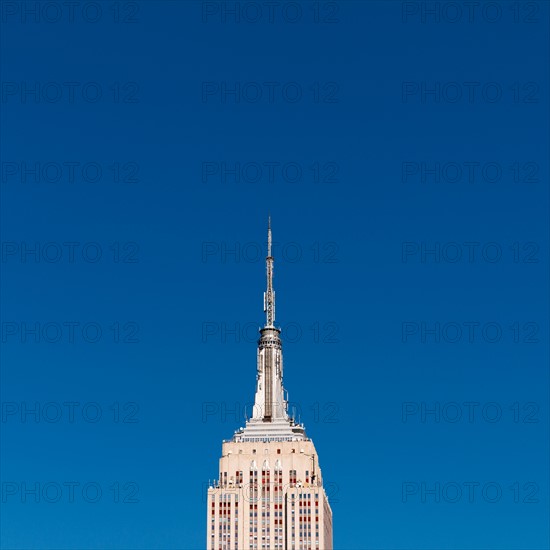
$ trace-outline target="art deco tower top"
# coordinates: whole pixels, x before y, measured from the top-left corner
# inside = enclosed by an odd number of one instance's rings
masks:
[[[206,524],[207,550],[302,550],[307,549],[332,550],[332,511],[326,494],[318,456],[312,440],[306,437],[304,428],[288,415],[288,398],[283,387],[283,365],[281,331],[275,324],[275,293],[273,289],[273,266],[271,225],[269,221],[266,264],[267,286],[264,295],[265,326],[259,330],[257,357],[256,391],[252,417],[246,421],[246,426],[235,432],[233,439],[222,443],[222,452],[219,462],[219,478],[209,485]]]
[[[264,294],[264,311],[266,315],[266,322],[264,327],[260,329],[260,337],[258,342],[256,388],[252,418],[247,420],[245,428],[236,432],[233,441],[289,441],[306,439],[304,427],[293,420],[288,413],[288,396],[283,386],[283,367],[282,344],[280,336],[281,330],[275,326],[275,292],[273,288],[273,268],[271,219],[269,217],[268,226],[266,269],[267,284]]]

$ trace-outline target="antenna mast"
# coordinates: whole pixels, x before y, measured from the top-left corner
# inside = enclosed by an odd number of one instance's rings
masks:
[[[273,289],[273,266],[271,221],[270,216],[268,216],[268,232],[267,251],[266,264],[267,286],[266,292],[264,292],[264,311],[266,314],[266,327],[274,327],[275,315],[275,292]]]

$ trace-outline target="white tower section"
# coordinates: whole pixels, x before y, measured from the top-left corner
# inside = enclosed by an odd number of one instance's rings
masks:
[[[303,439],[305,435],[303,426],[297,424],[288,415],[288,400],[283,385],[283,367],[282,344],[280,336],[281,330],[275,326],[275,292],[273,288],[273,269],[274,259],[272,255],[272,236],[270,218],[268,224],[266,268],[266,290],[264,294],[264,311],[266,315],[265,326],[260,329],[260,337],[258,342],[256,388],[252,417],[246,424],[246,428],[235,435],[236,441],[250,441],[251,437],[277,441]]]

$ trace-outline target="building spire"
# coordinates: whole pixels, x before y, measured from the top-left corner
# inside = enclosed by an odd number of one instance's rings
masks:
[[[266,292],[264,292],[264,311],[266,314],[266,327],[274,328],[275,316],[275,292],[273,289],[273,268],[272,245],[271,218],[269,214],[268,219],[268,232],[267,251],[266,264],[267,286]]]
[[[272,245],[271,238],[271,218],[269,214],[268,216],[268,251],[267,256],[270,257],[271,257],[271,243]]]
[[[283,386],[283,360],[281,336],[281,329],[275,326],[275,292],[273,288],[273,268],[271,219],[268,215],[268,229],[266,267],[267,285],[264,294],[264,311],[266,315],[266,324],[259,330],[260,336],[258,341],[257,360],[256,389],[252,414],[252,418],[246,420],[246,427],[235,433],[235,441],[294,441],[307,439],[305,433],[304,427],[288,415],[288,395]]]

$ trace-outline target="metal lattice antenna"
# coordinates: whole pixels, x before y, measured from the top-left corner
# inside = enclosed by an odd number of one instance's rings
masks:
[[[271,258],[272,233],[271,235],[271,219],[269,214],[268,217],[268,249],[267,256]]]
[[[266,314],[266,327],[274,327],[275,315],[275,292],[273,289],[273,267],[272,244],[271,219],[268,215],[268,232],[267,251],[266,264],[267,286],[266,292],[264,292],[264,311]]]

